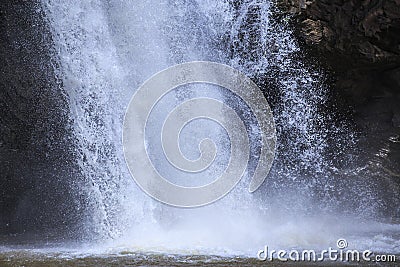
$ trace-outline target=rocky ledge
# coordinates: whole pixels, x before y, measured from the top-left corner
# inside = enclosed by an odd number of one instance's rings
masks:
[[[313,0],[280,0],[279,2],[281,7],[292,14],[294,14],[297,21],[297,34],[299,38],[319,52],[324,53],[328,56],[336,56],[338,54],[352,58],[350,63],[350,68],[361,63],[369,65],[382,64],[399,64],[400,60],[400,0]]]

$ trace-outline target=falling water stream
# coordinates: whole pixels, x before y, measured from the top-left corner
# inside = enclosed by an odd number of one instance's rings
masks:
[[[121,254],[138,253],[186,254],[255,257],[258,250],[266,246],[277,249],[302,248],[326,249],[335,246],[337,238],[346,237],[350,247],[381,252],[400,250],[399,226],[379,219],[381,207],[390,203],[399,204],[384,198],[383,194],[370,178],[360,177],[368,166],[354,166],[357,138],[348,122],[336,120],[333,108],[329,109],[328,86],[325,82],[324,73],[301,61],[302,54],[285,20],[276,15],[275,3],[265,0],[222,1],[210,0],[189,0],[131,1],[127,0],[87,1],[41,0],[42,6],[51,29],[54,43],[54,56],[60,64],[57,74],[67,95],[74,133],[76,160],[84,178],[75,190],[85,197],[84,204],[87,215],[81,225],[82,234],[88,241],[84,248],[65,245],[64,249],[47,248],[48,253],[71,251],[69,255]],[[247,191],[249,180],[248,174],[226,197],[208,206],[192,209],[175,208],[158,202],[142,192],[131,177],[124,159],[121,137],[124,114],[130,99],[139,86],[157,72],[176,64],[196,60],[211,61],[226,64],[243,72],[259,85],[272,107],[278,134],[278,146],[274,165],[262,187],[252,194]],[[222,171],[230,153],[221,153],[210,169],[201,174],[186,176],[169,167],[160,148],[159,132],[166,113],[184,100],[201,96],[216,98],[241,111],[249,129],[256,128],[254,117],[241,101],[217,86],[191,85],[179,88],[160,102],[150,118],[149,153],[155,164],[173,183],[195,185],[207,183]],[[224,131],[217,125],[205,120],[191,123],[182,133],[181,146],[188,157],[196,157],[198,139],[205,136],[213,138],[222,152],[229,150],[229,141]],[[250,141],[257,142],[257,130],[250,131]],[[259,150],[255,144],[251,149],[252,157],[256,157]],[[247,171],[250,175],[253,169],[249,167]]]

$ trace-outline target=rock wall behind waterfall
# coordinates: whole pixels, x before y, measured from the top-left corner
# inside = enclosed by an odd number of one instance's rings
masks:
[[[68,125],[66,101],[61,88],[61,84],[55,79],[54,70],[57,63],[49,55],[52,45],[52,41],[41,11],[40,6],[36,1],[0,1],[0,133],[0,234],[30,234],[45,233],[49,235],[56,233],[63,233],[68,230],[72,222],[77,222],[77,200],[71,197],[72,177],[79,177],[74,169],[70,146],[72,142],[68,137]]]
[[[400,213],[399,203],[400,181],[400,51],[400,1],[396,0],[340,1],[342,0],[324,1],[279,0],[280,6],[291,18],[291,22],[296,30],[296,36],[311,57],[317,58],[324,67],[331,70],[333,83],[332,92],[335,96],[334,101],[344,109],[347,117],[352,117],[355,127],[359,133],[360,139],[358,144],[364,162],[359,163],[370,169],[370,176],[374,177],[376,183],[386,196],[386,214],[399,217]]]
[[[335,0],[331,1],[327,0],[312,1],[292,0],[279,0],[282,6],[287,10],[296,15],[298,27],[298,36],[308,44],[319,44],[314,48],[333,57],[337,54],[345,55],[352,58],[347,65],[352,66],[357,65],[360,60],[365,64],[378,62],[385,63],[398,63],[400,59],[400,49],[399,45],[400,35],[400,1],[396,0],[375,0],[361,1],[353,0],[349,1]]]

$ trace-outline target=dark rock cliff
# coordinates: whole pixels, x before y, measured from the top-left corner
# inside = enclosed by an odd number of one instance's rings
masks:
[[[388,201],[387,208],[396,216],[400,216],[399,198],[400,186],[400,0],[278,0],[279,7],[289,16],[297,39],[310,57],[316,59],[326,68],[331,70],[333,83],[331,87],[336,103],[343,103],[344,110],[350,108],[351,116],[359,136],[359,146],[363,152],[365,163],[372,171],[377,183],[393,201]]]
[[[280,5],[284,10],[292,15],[296,35],[299,40],[310,53],[319,58],[321,63],[334,71],[337,81],[336,86],[338,90],[343,90],[345,94],[352,98],[356,106],[366,104],[372,99],[383,99],[390,107],[393,126],[400,127],[399,114],[400,105],[395,104],[399,103],[400,85],[400,0],[367,0],[363,1],[351,0],[320,0],[316,1],[292,0],[279,0]]]
[[[51,36],[45,23],[39,4],[34,1],[0,1],[0,8],[0,160],[0,234],[15,234],[62,233],[68,230],[72,222],[77,221],[76,214],[76,204],[72,205],[73,201],[71,186],[72,176],[76,175],[72,157],[71,142],[68,127],[67,104],[60,85],[54,72],[56,62],[50,56],[52,45]]]
[[[304,0],[280,0],[281,6],[293,14],[294,14],[298,23],[298,36],[315,49],[329,57],[340,55],[351,59],[346,65],[346,67],[352,67],[357,66],[361,63],[368,65],[376,65],[380,64],[389,65],[391,62],[394,66],[400,62],[400,0],[366,0],[362,1],[358,0],[317,0],[306,1]],[[336,64],[342,65],[342,62],[337,61]]]

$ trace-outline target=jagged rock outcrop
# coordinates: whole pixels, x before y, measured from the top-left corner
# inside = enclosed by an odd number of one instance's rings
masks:
[[[308,44],[312,45],[317,50],[330,56],[335,56],[339,55],[351,57],[350,66],[355,66],[351,63],[376,64],[398,64],[400,61],[400,0],[350,0],[346,1],[342,0],[280,0],[281,6],[291,13],[294,14],[298,23],[298,36]]]
[[[400,0],[366,0],[362,1],[352,0],[278,0],[279,6],[285,11],[292,15],[296,36],[306,49],[324,65],[334,72],[336,80],[336,89],[349,98],[359,115],[363,114],[366,107],[371,107],[369,113],[364,115],[372,118],[371,112],[387,113],[391,117],[385,119],[391,122],[392,129],[400,127],[399,119],[400,113]],[[381,122],[386,121],[381,118]]]
[[[365,155],[366,166],[370,166],[374,174],[376,183],[385,188],[385,194],[398,202],[398,193],[400,189],[400,41],[400,0],[278,0],[279,7],[290,16],[295,35],[309,56],[315,59],[332,73],[333,81],[331,88],[335,103],[345,102],[344,108],[352,107],[352,119],[359,136],[358,145]],[[398,205],[388,205],[391,214],[400,215],[400,210],[396,209]]]

